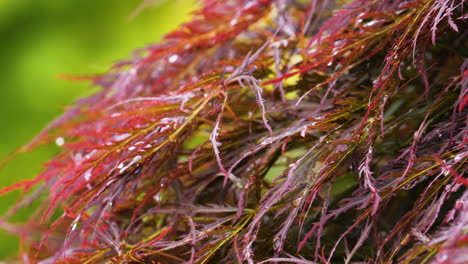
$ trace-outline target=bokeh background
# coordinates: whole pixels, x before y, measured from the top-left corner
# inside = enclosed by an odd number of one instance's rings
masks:
[[[181,23],[188,20],[190,12],[196,8],[196,0],[177,0],[155,1],[132,18],[131,15],[145,0],[0,0],[0,161],[30,140],[55,117],[59,115],[65,106],[71,103],[77,98],[93,92],[89,83],[63,80],[58,78],[56,74],[85,75],[105,72],[115,62],[129,57],[132,50],[160,40],[167,33]],[[6,186],[22,179],[34,177],[41,169],[41,164],[59,150],[53,146],[44,146],[31,153],[21,155],[0,169],[0,187]],[[18,238],[0,229],[0,261],[17,254],[18,246]],[[20,193],[16,192],[0,197],[0,214],[4,213],[14,202]],[[26,208],[13,218],[14,221],[22,221],[28,213]]]

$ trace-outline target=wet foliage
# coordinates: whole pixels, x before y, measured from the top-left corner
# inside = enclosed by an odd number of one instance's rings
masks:
[[[22,190],[22,198],[3,219],[2,226],[22,237],[21,259],[26,263],[228,263],[468,263],[468,180],[466,176],[468,152],[468,46],[467,7],[463,0],[357,0],[353,1],[313,0],[309,1],[277,0],[205,0],[191,21],[165,37],[162,42],[136,51],[133,58],[117,64],[107,73],[93,78],[93,84],[103,88],[92,96],[79,100],[20,152],[28,151],[41,144],[57,144],[62,148],[37,177],[3,189],[1,193]],[[16,210],[38,199],[41,205],[26,224],[6,224]]]

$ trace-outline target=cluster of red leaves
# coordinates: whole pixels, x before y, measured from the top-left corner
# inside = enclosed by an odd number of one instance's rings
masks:
[[[192,21],[170,34],[159,44],[137,51],[134,59],[117,64],[108,74],[94,78],[94,84],[103,87],[100,92],[78,101],[22,150],[30,150],[39,144],[55,142],[63,148],[36,178],[3,189],[0,193],[21,189],[26,194],[7,216],[34,200],[43,199],[39,210],[42,226],[38,226],[36,215],[23,225],[21,255],[26,262],[57,263],[247,263],[285,262],[292,263],[348,263],[356,261],[371,263],[468,263],[468,181],[466,177],[468,152],[468,60],[467,15],[463,0],[357,0],[353,1],[313,0],[308,1],[268,0],[204,0],[202,9],[195,13]]]

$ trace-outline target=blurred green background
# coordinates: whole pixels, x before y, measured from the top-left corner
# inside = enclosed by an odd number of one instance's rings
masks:
[[[184,21],[188,20],[190,11],[194,10],[195,0],[178,0],[156,1],[130,20],[130,15],[144,0],[0,0],[0,127],[0,160],[30,140],[55,117],[59,115],[65,106],[73,102],[77,97],[89,94],[91,90],[88,83],[57,79],[56,74],[70,74],[74,75],[102,73],[106,71],[112,63],[129,57],[132,50],[160,40],[162,36]],[[0,186],[5,186],[25,178],[31,178],[40,171],[41,164],[58,151],[54,146],[42,147],[31,153],[21,155],[0,170]],[[0,231],[0,260],[17,253],[18,239],[4,231]],[[0,198],[0,213],[4,213],[12,204],[19,193],[12,193]],[[22,212],[13,219],[18,222],[25,218],[26,212]]]

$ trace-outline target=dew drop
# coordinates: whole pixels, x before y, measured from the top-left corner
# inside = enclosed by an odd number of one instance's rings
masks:
[[[279,238],[275,238],[273,241],[273,248],[275,251],[279,249],[281,245],[281,242]]]
[[[122,141],[129,137],[130,136],[132,135],[129,133],[122,133],[124,134],[119,134],[112,137],[111,139],[112,141],[116,141],[117,142]]]
[[[236,25],[238,21],[237,18],[235,18],[231,20],[229,24],[231,25],[229,26],[235,26]]]
[[[59,138],[56,138],[55,142],[58,147],[59,145],[59,147],[64,145],[65,141],[66,140],[62,137],[57,137]]]
[[[131,146],[127,149],[130,151],[134,151],[137,147],[135,146]]]
[[[438,257],[437,257],[439,261],[443,262],[444,261],[448,259],[447,255],[445,254],[440,254],[442,255],[438,255]]]
[[[83,158],[82,154],[80,153],[78,153],[74,155],[73,158],[74,162],[78,164],[80,164],[82,162]]]
[[[168,179],[166,178],[162,178],[160,181],[160,187],[163,188],[164,188],[167,183],[168,183]]]
[[[380,22],[381,21],[375,20],[371,20],[373,21],[370,21],[364,24],[365,27],[370,27]]]
[[[274,138],[268,137],[270,138],[266,138],[263,142],[262,140],[261,145],[265,146],[266,145],[272,144],[274,140]]]
[[[93,155],[94,157],[94,155],[97,151],[98,150],[93,150],[91,151],[85,155],[85,159],[90,159]]]
[[[161,196],[159,193],[153,196],[154,201],[159,202],[161,202],[162,198],[161,200]]]
[[[245,10],[247,10],[258,5],[258,3],[254,1],[250,1],[242,8]]]
[[[173,55],[171,55],[168,60],[169,63],[174,63],[178,60],[179,56],[175,54]]]
[[[450,174],[450,170],[447,168],[443,168],[442,171],[444,175],[444,176],[448,176]]]
[[[312,54],[318,51],[317,50],[316,48],[313,48],[309,50],[308,49],[307,54]]]
[[[87,181],[89,181],[91,177],[92,168],[88,169],[83,175],[84,179]]]

